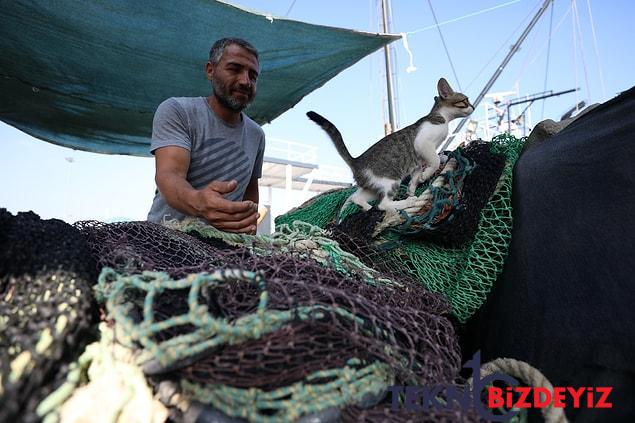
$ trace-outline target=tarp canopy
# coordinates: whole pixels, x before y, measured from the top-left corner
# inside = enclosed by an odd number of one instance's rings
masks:
[[[170,96],[206,96],[212,90],[203,72],[211,44],[218,38],[233,36],[249,40],[259,50],[261,67],[257,98],[246,112],[260,124],[269,122],[299,102],[302,98],[351,65],[398,37],[320,26],[253,13],[223,2],[203,0],[70,1],[4,1],[0,14],[0,119],[36,137],[56,144],[88,151],[115,154],[147,155],[153,114],[159,103]]]

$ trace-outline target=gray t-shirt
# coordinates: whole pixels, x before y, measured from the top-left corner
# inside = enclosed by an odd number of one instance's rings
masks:
[[[240,124],[232,126],[223,121],[210,107],[205,97],[181,97],[168,99],[159,105],[154,116],[151,149],[152,155],[156,149],[167,146],[177,146],[187,149],[190,153],[190,162],[186,180],[196,189],[201,189],[214,180],[226,181],[235,180],[239,183],[234,191],[225,195],[226,200],[241,201],[251,178],[261,176],[265,142],[264,130],[242,112]],[[187,216],[168,205],[161,193],[157,190],[147,220],[158,223],[166,219],[181,220]]]

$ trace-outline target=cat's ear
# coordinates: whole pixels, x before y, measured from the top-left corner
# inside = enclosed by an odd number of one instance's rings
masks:
[[[443,78],[441,78],[438,82],[437,86],[438,92],[441,98],[445,99],[447,98],[454,93],[454,92],[447,81]]]

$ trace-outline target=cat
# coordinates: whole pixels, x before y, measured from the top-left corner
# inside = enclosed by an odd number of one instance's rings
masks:
[[[448,135],[448,123],[453,119],[470,115],[475,109],[463,93],[454,92],[446,80],[442,77],[437,84],[438,96],[433,97],[435,102],[429,114],[412,124],[381,139],[357,158],[352,157],[346,147],[339,131],[331,122],[313,111],[308,112],[307,116],[321,127],[330,137],[340,155],[352,170],[354,178],[359,188],[346,201],[341,211],[352,201],[366,211],[371,209],[370,201],[379,199],[378,210],[400,210],[413,206],[418,198],[413,197],[418,184],[427,180],[436,172],[440,164],[440,157],[435,151]],[[402,181],[407,176],[411,177],[408,189],[409,198],[399,201],[392,200]],[[425,162],[426,168],[422,170]]]

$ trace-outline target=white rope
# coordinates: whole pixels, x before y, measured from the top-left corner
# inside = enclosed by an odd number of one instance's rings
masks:
[[[400,34],[402,38],[402,42],[409,56],[409,65],[406,69],[406,73],[411,73],[417,70],[413,63],[413,55],[409,47],[407,38],[407,34],[402,32]]]
[[[547,86],[549,71],[550,58],[551,42],[553,26],[553,16],[555,7],[555,3],[551,2],[550,18],[549,23],[548,44],[546,58],[545,76],[544,81],[543,88],[543,92],[547,93]],[[544,110],[545,104],[547,99],[546,98],[542,100],[541,109],[541,114],[540,121],[544,120]]]
[[[508,358],[498,358],[481,366],[480,373],[480,379],[494,373],[504,373],[515,378],[520,380],[529,386],[546,388],[550,392],[552,399],[554,396],[554,391],[553,386],[547,378],[537,369],[525,362]],[[553,401],[546,407],[541,409],[544,418],[546,423],[564,423],[568,422],[565,414],[563,408],[554,408]],[[467,383],[472,386],[472,378],[470,378]]]
[[[577,65],[577,37],[576,39],[577,34],[575,22],[575,11],[572,14],[572,24],[573,46],[574,67],[575,81],[575,87],[578,88],[579,86],[578,70]],[[576,101],[576,105],[579,104],[579,92],[577,89],[575,92]],[[571,0],[571,6],[573,10],[576,0]]]
[[[601,63],[596,34],[593,16],[591,9],[590,1],[587,0],[587,4],[588,10],[591,26],[593,40],[594,48],[596,59],[598,66],[603,97],[602,100],[607,100],[604,78],[603,73],[603,69]]]
[[[409,215],[417,214],[424,209],[429,209],[432,204],[433,197],[431,188],[427,188],[417,197],[408,197],[414,199],[412,206],[404,208],[402,209]],[[383,219],[376,227],[373,234],[373,238],[377,237],[382,232],[387,228],[401,224],[405,222],[405,220],[397,210],[393,211],[386,211]],[[454,158],[450,158],[447,162],[438,176],[433,181],[431,185],[433,187],[443,187],[449,185],[448,180],[445,175],[447,173],[456,170],[458,163]]]
[[[523,71],[518,77],[517,82],[523,77],[526,70],[529,67],[538,59],[543,57],[542,53],[547,46],[557,33],[567,17],[571,11],[571,5],[560,19],[560,20],[553,31],[551,36],[546,40],[537,52],[533,59],[525,67]],[[576,86],[577,88],[577,81]]]
[[[521,0],[514,0],[502,4],[485,9],[480,10],[472,13],[448,20],[437,24],[428,26],[415,30],[407,32],[409,34],[413,34],[436,28],[450,23],[457,22],[464,19],[482,14],[491,11],[514,4],[519,2]]]
[[[584,41],[580,23],[579,15],[577,7],[577,3],[574,1],[573,5],[575,20],[576,25],[579,36],[580,42],[580,53],[582,61],[584,74],[585,84],[587,91],[587,98],[591,98],[590,83],[589,85],[588,75],[585,56],[584,49]]]
[[[488,61],[480,70],[477,74],[467,86],[465,90],[468,91],[473,84],[489,66],[504,48],[509,48],[512,38],[516,36],[526,25],[529,21],[532,16],[534,15],[540,4],[538,1],[535,5],[521,22],[516,26],[514,30],[509,36],[500,46],[498,50],[492,55]]]

